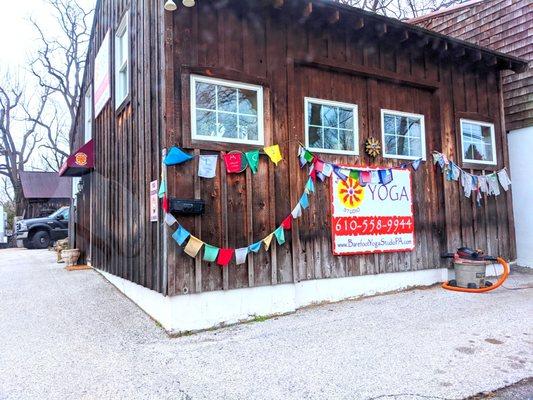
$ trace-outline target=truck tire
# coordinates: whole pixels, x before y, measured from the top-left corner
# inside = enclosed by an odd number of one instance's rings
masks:
[[[43,231],[38,231],[34,233],[31,240],[31,244],[33,248],[38,249],[45,249],[49,247],[51,241],[50,240],[50,234],[46,231],[41,230]]]
[[[28,249],[33,249],[33,247],[32,242],[28,239],[23,239],[23,241],[22,242],[24,247]]]

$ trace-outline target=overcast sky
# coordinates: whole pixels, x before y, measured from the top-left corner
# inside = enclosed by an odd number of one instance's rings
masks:
[[[3,72],[8,67],[12,73],[20,72],[19,69],[26,69],[25,65],[27,60],[36,49],[37,42],[36,41],[37,36],[28,20],[31,16],[40,23],[47,27],[46,32],[54,33],[58,30],[52,11],[43,0],[0,0],[0,68]],[[95,0],[77,0],[79,4],[86,8],[94,6]]]

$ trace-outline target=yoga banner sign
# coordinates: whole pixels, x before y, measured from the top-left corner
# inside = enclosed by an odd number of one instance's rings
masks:
[[[414,234],[413,200],[410,169],[393,169],[393,179],[389,184],[384,185],[375,180],[361,187],[358,179],[349,178],[342,180],[338,175],[333,175],[331,182],[332,216],[331,224],[333,255],[346,255],[391,252],[412,251],[415,245]],[[371,172],[376,170],[367,169]]]

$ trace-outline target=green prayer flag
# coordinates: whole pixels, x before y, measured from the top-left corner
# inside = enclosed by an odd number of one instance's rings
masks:
[[[304,158],[309,162],[312,162],[314,157],[313,154],[306,150],[304,154]]]
[[[283,227],[279,226],[274,232],[278,245],[281,245],[285,243],[285,238],[284,231]]]
[[[359,171],[357,170],[351,170],[349,174],[349,177],[353,179],[353,180],[357,180],[358,182],[359,178]]]
[[[253,150],[255,151],[250,151],[245,153],[245,157],[251,170],[254,174],[257,172],[259,161],[259,150]]]
[[[219,248],[206,244],[205,243],[204,251],[204,255],[203,260],[208,262],[212,262],[216,261],[219,252]]]

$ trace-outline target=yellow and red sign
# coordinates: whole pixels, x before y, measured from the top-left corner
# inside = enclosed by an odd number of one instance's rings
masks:
[[[332,219],[331,223],[333,254],[338,255],[363,254],[370,253],[410,251],[414,250],[414,223],[412,191],[410,169],[393,169],[393,181],[386,185],[378,183],[368,183],[364,187],[360,185],[358,180],[349,178],[344,181],[337,176],[332,176],[331,194],[332,198]]]

